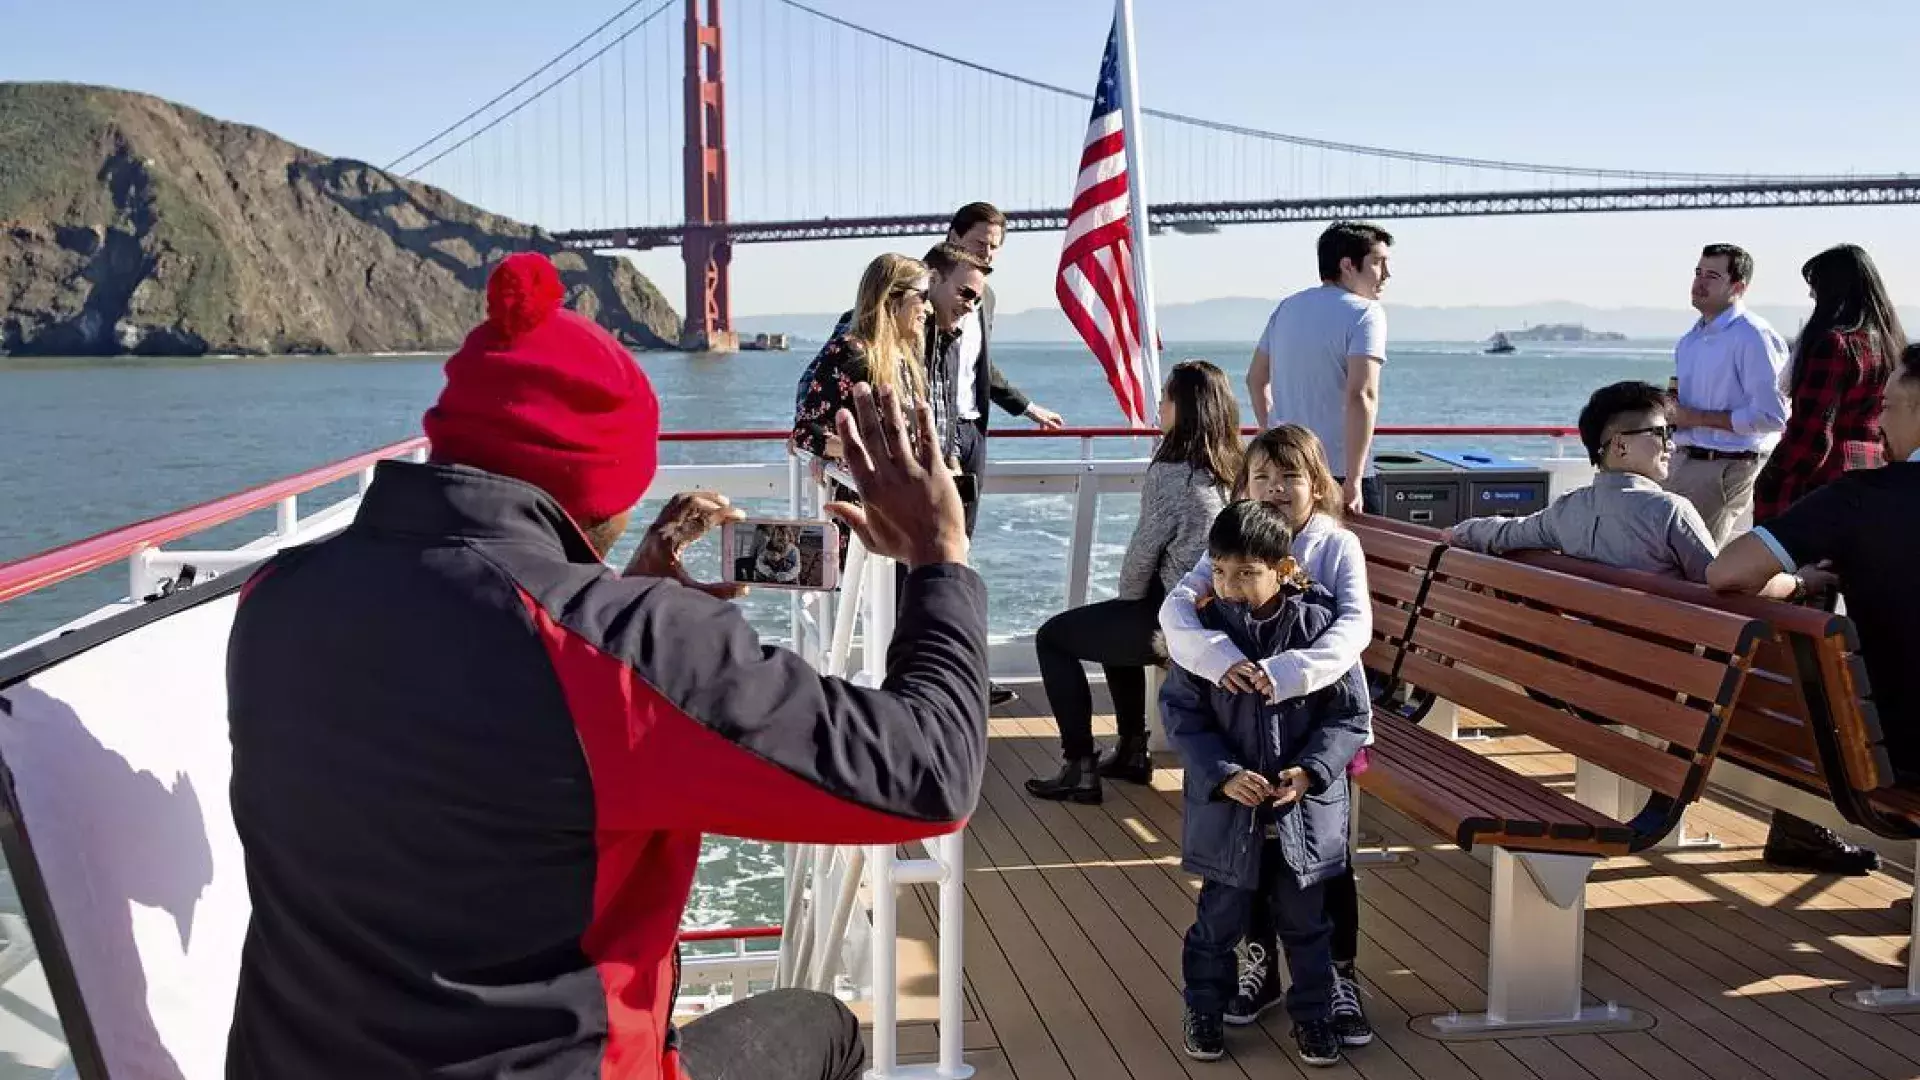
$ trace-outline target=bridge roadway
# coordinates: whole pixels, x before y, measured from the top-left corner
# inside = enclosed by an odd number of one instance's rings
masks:
[[[1604,187],[1340,197],[1319,199],[1157,204],[1148,209],[1154,231],[1210,232],[1226,224],[1330,221],[1345,218],[1388,219],[1712,209],[1920,204],[1920,176],[1893,176],[1811,178],[1789,181],[1765,180],[1640,187]],[[736,244],[933,235],[946,230],[949,212],[925,215],[727,223],[706,228],[724,232]],[[553,237],[569,248],[642,250],[681,244],[687,227],[679,224],[556,232]],[[1014,231],[1064,230],[1067,210],[1009,210],[1009,228]]]

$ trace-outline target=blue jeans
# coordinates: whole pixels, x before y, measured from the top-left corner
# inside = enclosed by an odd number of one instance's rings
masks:
[[[1326,1020],[1330,1015],[1334,973],[1331,948],[1333,928],[1327,913],[1324,883],[1302,888],[1284,862],[1278,841],[1268,840],[1262,851],[1260,888],[1243,890],[1206,879],[1199,895],[1195,922],[1186,935],[1183,951],[1183,973],[1186,1004],[1195,1014],[1220,1016],[1237,989],[1237,956],[1235,950],[1258,904],[1265,903],[1292,976],[1285,1006],[1294,1021]]]

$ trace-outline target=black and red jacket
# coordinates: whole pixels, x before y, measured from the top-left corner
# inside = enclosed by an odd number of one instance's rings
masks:
[[[456,466],[382,463],[353,524],[334,538],[277,555],[247,587],[233,628],[228,661],[234,816],[244,847],[253,906],[230,1041],[228,1075],[235,1078],[677,1078],[669,1021],[675,993],[675,941],[705,832],[812,843],[895,843],[957,830],[977,802],[985,758],[987,652],[984,584],[970,568],[948,564],[910,573],[882,689],[863,689],[820,675],[794,653],[763,646],[736,607],[666,580],[620,578],[604,567],[566,514],[541,491],[511,479]]]

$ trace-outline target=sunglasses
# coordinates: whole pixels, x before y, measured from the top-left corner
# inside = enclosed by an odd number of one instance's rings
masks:
[[[1664,424],[1622,431],[1618,433],[1618,437],[1626,437],[1643,434],[1653,434],[1663,443],[1671,440],[1674,430],[1672,426]]]
[[[980,293],[970,287],[962,286],[957,291],[958,296],[963,300],[969,303],[973,303],[979,301],[981,297]]]

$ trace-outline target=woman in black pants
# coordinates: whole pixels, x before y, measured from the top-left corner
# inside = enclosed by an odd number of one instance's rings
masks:
[[[1167,379],[1160,404],[1161,439],[1146,474],[1139,518],[1124,557],[1117,598],[1065,611],[1042,624],[1035,639],[1043,685],[1061,734],[1063,765],[1056,775],[1029,779],[1025,786],[1036,798],[1100,803],[1102,776],[1146,783],[1153,770],[1147,748],[1145,667],[1167,659],[1158,631],[1158,609],[1165,593],[1196,563],[1205,546],[1208,529],[1224,503],[1225,490],[1237,473],[1241,456],[1238,407],[1224,372],[1207,361],[1189,360],[1174,366]],[[1121,738],[1111,754],[1097,759],[1091,730],[1093,705],[1083,660],[1103,664]]]

